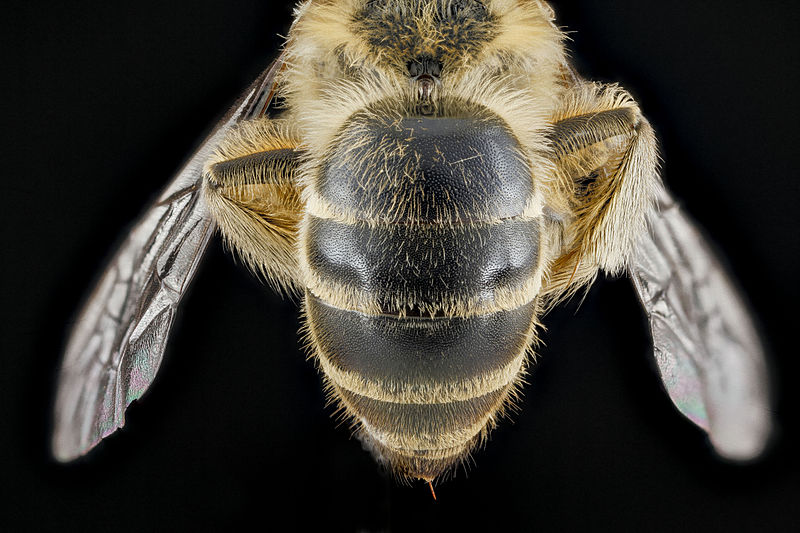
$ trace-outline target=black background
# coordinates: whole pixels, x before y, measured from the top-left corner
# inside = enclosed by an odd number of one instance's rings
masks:
[[[73,315],[113,244],[221,113],[272,58],[292,13],[261,1],[137,1],[114,6],[98,1],[74,3],[7,2],[2,31],[3,68],[2,227],[0,358],[1,529],[93,530],[209,529],[254,520],[265,528],[287,521],[298,531],[315,527],[348,531],[481,529],[711,531],[786,530],[799,522],[800,486],[797,380],[798,234],[797,107],[799,9],[791,2],[643,2],[632,0],[558,2],[558,21],[569,29],[578,69],[588,78],[619,82],[633,92],[661,138],[665,181],[721,248],[752,304],[772,354],[779,431],[771,453],[758,465],[734,466],[715,460],[703,434],[674,411],[651,365],[646,324],[627,280],[600,280],[581,306],[574,302],[546,316],[545,346],[513,422],[504,422],[467,473],[439,486],[435,504],[425,486],[402,487],[383,474],[346,428],[330,419],[315,371],[298,346],[296,305],[272,295],[215,243],[185,299],[159,377],[143,400],[129,409],[127,426],[76,464],[58,465],[48,456],[49,421],[57,364]]]

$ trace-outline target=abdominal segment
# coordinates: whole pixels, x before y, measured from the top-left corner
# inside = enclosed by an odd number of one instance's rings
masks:
[[[537,306],[535,300],[516,309],[468,317],[404,317],[366,314],[332,307],[307,292],[306,316],[310,339],[318,361],[336,398],[356,423],[359,435],[372,452],[401,475],[432,480],[464,458],[495,424],[502,408],[512,394],[526,364],[526,351],[532,336]]]
[[[534,193],[528,168],[519,155],[517,141],[496,117],[448,119],[434,118],[404,118],[394,123],[373,114],[353,118],[310,188],[309,208],[300,232],[300,260],[305,280],[305,312],[308,341],[334,398],[354,423],[358,435],[375,456],[401,476],[431,480],[449,471],[486,436],[512,397],[526,365],[526,354],[534,336],[541,279],[540,218],[529,210]]]

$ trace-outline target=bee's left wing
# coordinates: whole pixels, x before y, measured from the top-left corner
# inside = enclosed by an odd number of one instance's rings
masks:
[[[116,252],[79,315],[67,345],[58,381],[55,409],[52,448],[54,456],[61,461],[69,461],[87,452],[101,440],[123,425],[125,408],[149,387],[160,365],[170,328],[179,302],[192,278],[215,227],[201,194],[203,167],[210,154],[228,130],[239,121],[263,114],[272,97],[275,77],[283,62],[279,57],[255,82],[167,187],[155,203],[148,208]]]
[[[692,222],[665,190],[659,194],[657,210],[650,216],[650,232],[642,239],[629,267],[631,277],[650,321],[655,356],[663,381],[672,400],[682,413],[709,433],[711,442],[720,455],[735,460],[746,460],[758,456],[765,447],[771,428],[766,365],[764,351],[746,306],[720,263]]]

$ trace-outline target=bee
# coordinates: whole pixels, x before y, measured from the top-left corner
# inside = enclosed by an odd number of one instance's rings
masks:
[[[539,0],[305,0],[297,6],[285,46],[139,220],[113,258],[81,312],[67,345],[58,382],[52,452],[64,462],[84,454],[125,423],[125,408],[147,390],[156,375],[177,308],[216,229],[244,263],[276,289],[302,301],[304,340],[330,397],[377,460],[403,479],[432,481],[447,474],[480,446],[514,402],[538,344],[539,319],[548,309],[591,285],[599,274],[629,274],[650,323],[656,362],[667,392],[679,411],[706,432],[719,456],[746,461],[763,452],[771,426],[764,352],[745,304],[702,235],[660,183],[655,133],[630,94],[620,87],[586,81],[571,66],[552,7]]]

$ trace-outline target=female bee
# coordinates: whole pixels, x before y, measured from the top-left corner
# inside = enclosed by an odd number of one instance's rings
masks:
[[[570,66],[551,7],[538,0],[310,0],[299,5],[282,54],[260,77],[132,230],[86,305],[68,344],[59,381],[53,447],[57,459],[71,460],[123,425],[125,407],[147,389],[156,374],[175,312],[215,228],[252,269],[276,287],[302,298],[306,343],[331,395],[375,457],[401,477],[430,481],[446,473],[482,442],[517,394],[535,345],[538,320],[544,310],[591,283],[600,272],[629,272],[650,320],[656,359],[667,390],[678,409],[707,432],[720,455],[744,460],[761,453],[769,432],[764,356],[744,305],[702,238],[659,184],[655,134],[630,95],[619,87],[586,82]]]

